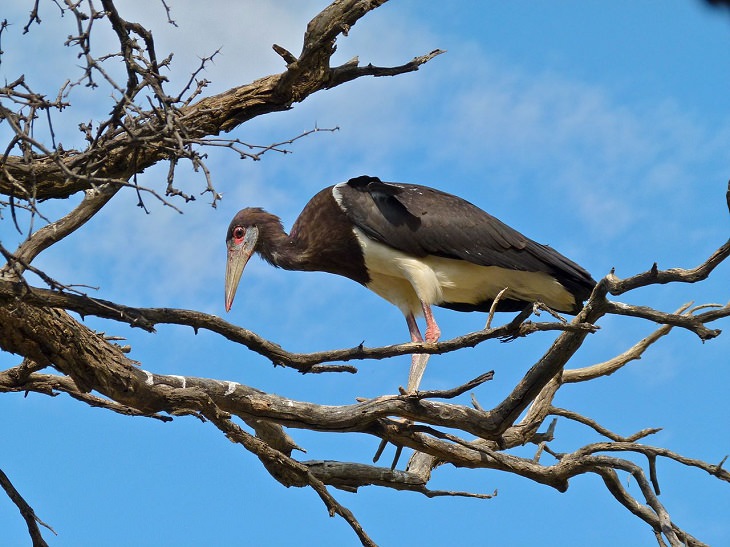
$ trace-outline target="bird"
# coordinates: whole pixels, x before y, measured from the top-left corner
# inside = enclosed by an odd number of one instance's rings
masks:
[[[537,301],[558,312],[577,314],[597,283],[587,271],[549,246],[533,241],[473,204],[459,197],[427,186],[382,181],[376,177],[364,175],[323,189],[308,201],[287,235],[279,217],[257,207],[244,208],[235,215],[228,228],[226,237],[227,259],[225,282],[225,309],[230,312],[244,268],[254,252],[271,265],[288,270],[326,272],[346,277],[364,286],[399,308],[404,315],[412,342],[436,343],[442,335],[431,308],[435,306],[461,311],[490,311],[496,301],[495,311],[520,311]],[[418,390],[428,356],[413,354],[407,392]],[[425,337],[420,331],[416,318],[422,315],[426,319]]]

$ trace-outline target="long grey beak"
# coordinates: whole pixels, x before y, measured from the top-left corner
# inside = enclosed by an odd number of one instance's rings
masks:
[[[254,226],[246,229],[244,237],[237,240],[232,238],[227,241],[227,260],[225,280],[225,307],[226,311],[230,311],[237,289],[243,271],[254,250],[259,234],[258,228]]]

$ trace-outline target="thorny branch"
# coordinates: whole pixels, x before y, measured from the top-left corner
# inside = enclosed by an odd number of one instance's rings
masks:
[[[493,327],[493,310],[483,330],[435,344],[400,344],[378,348],[358,347],[303,354],[293,353],[251,331],[205,313],[190,310],[132,307],[98,298],[48,276],[32,264],[37,257],[59,241],[77,232],[122,190],[135,190],[143,208],[146,195],[173,207],[196,198],[174,185],[180,163],[186,162],[205,179],[201,194],[211,194],[214,207],[220,197],[203,151],[206,147],[227,148],[243,159],[259,160],[267,152],[285,153],[296,140],[322,129],[316,128],[278,143],[261,146],[219,136],[255,117],[288,109],[312,94],[364,76],[393,76],[415,71],[442,52],[438,49],[396,67],[361,66],[357,58],[335,67],[329,65],[338,38],[346,35],[357,21],[384,2],[356,0],[335,1],[309,23],[299,57],[279,46],[273,48],[286,64],[285,70],[213,96],[204,96],[209,82],[199,76],[218,52],[204,58],[180,91],[172,92],[164,71],[170,68],[173,56],[159,57],[151,30],[126,19],[112,0],[101,0],[102,12],[91,2],[66,1],[57,4],[77,25],[66,44],[77,51],[82,72],[63,84],[54,98],[39,94],[23,76],[0,87],[0,123],[5,123],[11,136],[0,157],[0,222],[7,211],[15,229],[28,236],[13,252],[0,245],[5,264],[0,271],[0,348],[23,356],[22,363],[0,373],[0,392],[30,392],[53,396],[63,393],[87,405],[126,415],[168,421],[185,415],[207,420],[229,439],[257,456],[269,473],[285,486],[309,487],[318,493],[330,514],[342,516],[364,545],[375,545],[353,514],[335,499],[327,487],[353,492],[366,485],[418,492],[428,496],[462,496],[488,499],[497,494],[428,489],[432,472],[446,462],[458,467],[490,469],[515,474],[565,492],[572,478],[588,473],[598,474],[617,501],[650,526],[660,544],[704,545],[674,522],[659,500],[658,459],[666,459],[730,483],[723,461],[712,464],[638,442],[660,430],[652,427],[624,436],[586,416],[552,404],[563,384],[583,382],[610,375],[636,360],[674,328],[682,328],[707,341],[721,333],[707,324],[730,316],[730,305],[684,306],[673,313],[608,300],[639,288],[657,284],[702,282],[730,255],[730,240],[696,268],[659,270],[658,266],[623,280],[611,273],[600,282],[582,312],[573,320],[530,321],[531,307],[505,324]],[[481,406],[472,392],[473,408],[458,403],[457,398],[491,380],[491,371],[452,389],[387,395],[338,406],[295,401],[231,381],[159,374],[141,368],[113,338],[92,331],[65,312],[70,311],[152,331],[162,325],[182,325],[214,332],[263,356],[272,362],[305,373],[358,372],[349,362],[411,354],[442,354],[494,340],[510,341],[538,332],[557,331],[553,344],[506,397],[489,408]],[[405,472],[357,462],[299,461],[291,455],[299,448],[286,429],[366,434],[415,451]],[[607,314],[626,315],[657,323],[659,328],[611,360],[580,368],[568,368],[571,358]],[[53,125],[67,122],[73,96],[82,88],[105,88],[112,101],[105,120],[77,123],[84,148],[64,147]],[[553,449],[559,418],[580,424],[607,439],[562,454]],[[67,215],[52,221],[40,211],[43,200],[64,199],[83,190],[83,200]],[[44,545],[35,516],[2,474],[0,482],[22,512],[35,544]],[[160,161],[169,163],[165,188],[143,187],[136,175]],[[108,25],[117,39],[118,51],[96,51],[91,36],[100,25]],[[533,442],[538,447],[534,458],[521,457],[510,450]],[[30,32],[41,21],[36,0],[23,32]],[[28,271],[38,274],[48,288],[31,287],[23,275]],[[623,488],[621,476],[631,476],[639,486],[638,496]],[[7,23],[1,22],[0,38],[7,39]],[[169,24],[174,25],[169,6],[163,1]],[[638,454],[647,462],[645,468],[633,461]]]

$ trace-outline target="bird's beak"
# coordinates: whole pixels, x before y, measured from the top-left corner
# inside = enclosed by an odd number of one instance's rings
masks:
[[[227,241],[227,262],[225,280],[225,307],[226,311],[230,311],[242,273],[246,265],[254,250],[258,237],[258,228],[254,227],[250,227],[246,229],[245,236],[238,241],[232,238]]]

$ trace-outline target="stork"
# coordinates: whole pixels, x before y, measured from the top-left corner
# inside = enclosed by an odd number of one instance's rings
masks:
[[[227,231],[227,264],[225,282],[225,309],[230,311],[243,270],[254,251],[273,266],[289,270],[328,272],[346,277],[363,285],[399,308],[404,314],[412,342],[436,343],[441,332],[432,313],[433,305],[460,311],[489,311],[499,293],[506,289],[497,302],[496,311],[517,311],[538,300],[558,312],[577,313],[595,285],[595,281],[587,271],[550,247],[533,241],[472,204],[456,196],[426,186],[386,182],[372,176],[361,176],[321,190],[308,202],[287,235],[280,219],[260,208],[245,208],[235,215]],[[407,388],[408,392],[417,391],[428,356],[413,355]],[[425,337],[421,334],[415,318],[424,315],[426,324]]]

